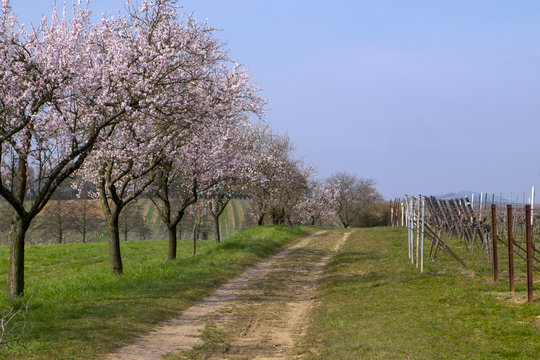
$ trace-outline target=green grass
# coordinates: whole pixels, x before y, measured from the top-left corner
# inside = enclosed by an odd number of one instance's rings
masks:
[[[26,320],[27,326],[21,347],[0,348],[0,358],[11,356],[17,359],[78,359],[99,358],[117,347],[150,330],[156,324],[176,315],[195,301],[208,294],[219,285],[240,272],[247,266],[275,252],[283,245],[295,238],[307,234],[310,230],[305,228],[273,227],[260,227],[247,230],[218,245],[211,242],[198,241],[198,256],[189,257],[191,242],[182,240],[179,244],[180,259],[166,262],[167,243],[163,241],[141,241],[125,242],[121,243],[124,262],[124,276],[111,276],[109,272],[107,243],[36,246],[27,246],[26,251],[26,297],[31,299],[31,308]],[[9,251],[5,248],[0,248],[0,287],[6,289]]]
[[[240,222],[237,207],[237,202],[231,202],[231,206],[233,213],[234,221],[233,228],[236,234],[240,226]]]
[[[227,239],[227,235],[231,235],[228,231],[228,210],[226,207],[224,211],[221,215],[218,220],[220,232],[220,238],[223,240]],[[212,228],[213,230],[213,223],[211,223]]]
[[[405,229],[389,228],[357,229],[328,266],[319,305],[316,310],[301,350],[306,359],[540,359],[540,302],[525,304],[522,263],[515,272],[520,274],[517,295],[510,295],[507,291],[506,277],[503,271],[500,283],[493,283],[487,264],[466,259],[471,270],[465,270],[451,258],[441,254],[436,262],[426,261],[425,274],[421,274],[410,262],[407,256],[407,233]],[[458,242],[453,242],[451,246],[465,256],[466,251],[459,248]],[[506,249],[499,249],[503,269]],[[540,297],[538,289],[535,296]]]

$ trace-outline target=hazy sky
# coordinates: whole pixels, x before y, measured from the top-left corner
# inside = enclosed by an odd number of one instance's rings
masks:
[[[411,194],[439,194],[451,191],[470,190],[508,194],[530,191],[530,186],[540,182],[540,1],[434,1],[336,0],[332,1],[294,0],[191,0],[181,2],[186,11],[222,30],[218,34],[230,50],[230,56],[245,64],[269,101],[266,119],[276,131],[289,135],[306,161],[316,166],[321,178],[342,170],[375,179],[379,190],[388,198]],[[42,13],[49,14],[52,0],[12,0],[12,5],[24,23],[38,22]],[[124,5],[122,0],[92,0],[90,5],[98,20],[103,12],[111,16]]]

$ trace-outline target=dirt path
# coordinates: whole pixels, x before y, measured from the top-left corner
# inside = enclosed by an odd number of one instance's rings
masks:
[[[216,359],[282,359],[291,357],[296,342],[304,334],[307,323],[306,317],[313,304],[318,284],[324,266],[345,240],[349,233],[345,234],[335,231],[321,231],[302,240],[293,246],[247,270],[241,275],[219,288],[214,295],[188,309],[179,317],[170,321],[146,336],[108,356],[107,359],[125,359],[140,360],[161,359],[164,354],[190,350],[196,345],[202,345],[201,330],[209,327],[220,330],[225,343],[218,346],[205,346],[205,354],[199,353],[200,357]],[[170,358],[185,358],[180,354]],[[191,357],[199,357],[196,352]]]

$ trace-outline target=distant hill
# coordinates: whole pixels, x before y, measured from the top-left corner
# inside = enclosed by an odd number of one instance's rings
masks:
[[[473,193],[474,195],[475,200],[480,198],[480,193],[475,191],[464,190],[464,191],[446,193],[446,194],[439,195],[435,195],[436,198],[441,199],[455,199],[468,197],[470,200]]]
[[[446,193],[441,195],[434,196],[439,199],[456,199],[468,197],[469,200],[472,200],[472,196],[474,193],[474,202],[477,203],[480,199],[481,193],[475,191],[465,190],[463,191]],[[484,193],[483,196],[485,203],[490,203],[493,201],[497,204],[501,203],[506,204],[515,202],[515,198],[513,202],[509,199],[505,197],[501,197],[500,193],[498,194],[488,193]]]

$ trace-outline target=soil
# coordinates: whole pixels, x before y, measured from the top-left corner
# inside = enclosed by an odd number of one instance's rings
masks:
[[[195,358],[218,359],[288,359],[297,357],[300,353],[298,346],[307,328],[310,310],[315,304],[324,267],[345,241],[349,234],[338,231],[321,231],[303,239],[295,245],[290,247],[250,268],[238,277],[223,285],[211,296],[189,308],[178,317],[157,328],[151,333],[109,355],[108,359],[125,359],[140,360],[161,359],[163,355],[173,353],[170,358],[174,359]]]

